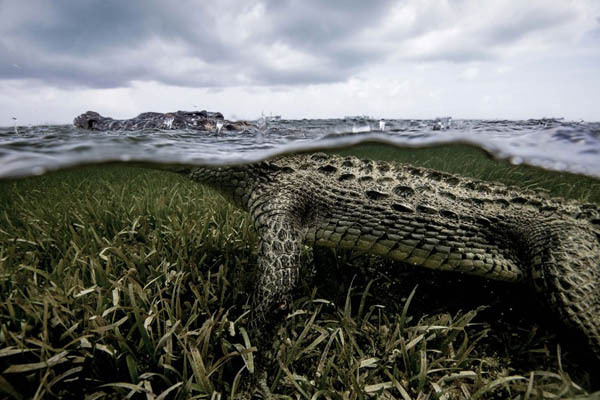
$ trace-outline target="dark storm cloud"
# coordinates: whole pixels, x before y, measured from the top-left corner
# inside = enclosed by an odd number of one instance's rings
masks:
[[[74,1],[59,0],[50,2],[43,1],[39,2],[33,1],[24,3],[25,12],[38,16],[18,27],[17,35],[27,41],[27,43],[47,52],[66,53],[81,56],[94,55],[112,51],[116,48],[133,48],[152,37],[159,37],[169,40],[184,38],[200,45],[208,51],[214,51],[220,46],[211,39],[211,29],[214,22],[206,13],[198,12],[190,2],[182,1],[175,6],[169,6],[157,0],[137,1],[129,1],[107,0],[103,1],[82,0]]]
[[[52,1],[32,1],[23,2],[0,1],[0,13],[3,17],[3,24],[0,28],[0,79],[33,79],[60,86],[111,87],[129,86],[132,81],[155,81],[179,86],[216,87],[234,85],[292,85],[343,81],[370,65],[384,60],[405,42],[442,27],[459,23],[434,7],[420,7],[413,27],[398,26],[398,31],[385,32],[369,41],[364,34],[377,28],[389,15],[393,7],[409,3],[385,0],[365,1],[270,0],[265,2],[224,0],[212,3],[186,0],[176,2],[104,0]],[[534,31],[562,23],[570,16],[542,11],[517,15],[505,23],[492,26],[476,37],[442,50],[406,56],[426,61],[447,60],[459,62],[493,58],[493,48],[514,42]]]
[[[349,56],[349,50],[352,46],[352,38],[366,28],[376,26],[387,13],[394,2],[385,0],[369,1],[306,1],[300,2],[275,0],[268,3],[267,7],[273,26],[273,32],[299,48],[325,55],[333,53]],[[342,58],[354,62],[363,54],[359,54]]]
[[[194,6],[183,1],[171,8],[158,1],[99,1],[79,0],[75,2],[60,0],[51,2],[41,1],[22,2],[18,10],[4,3],[0,5],[3,15],[9,19],[14,18],[16,23],[1,28],[0,50],[5,61],[0,65],[0,78],[34,78],[53,83],[98,87],[113,87],[124,86],[133,80],[156,80],[176,84],[152,64],[163,55],[160,49],[149,48],[142,54],[137,54],[140,49],[157,41],[167,44],[178,41],[189,46],[188,53],[197,52],[196,56],[210,63],[217,58],[223,61],[237,61],[228,57],[230,53],[213,35],[214,22],[208,14],[187,9]],[[195,77],[186,82],[203,86],[212,83]]]

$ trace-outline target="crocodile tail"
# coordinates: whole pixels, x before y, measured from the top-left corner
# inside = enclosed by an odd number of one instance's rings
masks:
[[[600,359],[600,245],[594,228],[581,221],[569,221],[557,220],[532,227],[527,241],[530,249],[531,276],[535,288],[549,306],[563,321],[567,327],[578,335],[583,334],[587,339],[596,357]]]

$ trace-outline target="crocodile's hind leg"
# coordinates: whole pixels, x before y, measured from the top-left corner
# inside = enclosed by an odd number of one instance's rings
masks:
[[[290,304],[292,292],[298,281],[304,237],[304,231],[290,215],[285,214],[268,217],[263,215],[255,223],[260,237],[259,246],[259,274],[253,303],[255,323],[259,324],[263,328],[275,328],[284,315]]]
[[[596,357],[600,359],[600,245],[596,236],[584,223],[555,220],[542,224],[532,225],[527,236],[527,244],[530,250],[531,276],[535,287],[553,311],[557,312],[567,327],[573,329],[586,337],[595,353]]]
[[[275,196],[265,196],[254,199],[250,207],[250,213],[255,227],[259,235],[259,274],[253,300],[253,307],[250,323],[254,341],[258,348],[256,377],[258,385],[263,393],[267,398],[271,397],[266,381],[266,374],[265,370],[267,359],[264,354],[271,348],[278,326],[282,322],[292,300],[292,292],[296,286],[298,281],[306,228],[302,223],[303,218],[296,210],[304,208],[299,206],[301,199],[296,199],[289,193],[278,192]]]

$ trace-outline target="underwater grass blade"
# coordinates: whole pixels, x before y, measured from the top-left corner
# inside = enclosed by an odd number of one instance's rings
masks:
[[[168,173],[121,166],[65,171],[10,183],[0,181],[0,278],[0,372],[0,396],[18,399],[39,396],[51,399],[63,396],[95,398],[213,398],[249,395],[246,381],[257,367],[255,342],[246,332],[250,294],[254,287],[258,236],[245,213],[227,205],[217,193]],[[285,326],[273,336],[285,370],[275,363],[267,373],[275,375],[272,388],[279,398],[440,398],[533,398],[538,395],[581,399],[596,387],[567,342],[558,352],[556,338],[547,333],[547,328],[519,321],[511,328],[486,315],[503,306],[488,304],[492,310],[477,308],[483,303],[467,303],[461,310],[433,309],[422,300],[444,287],[445,282],[431,290],[426,278],[398,285],[394,281],[395,263],[387,270],[378,268],[385,261],[339,250],[328,267],[334,279],[314,282],[303,276],[304,297],[292,303]],[[580,198],[600,198],[589,186],[574,189],[571,183],[549,190],[569,192]],[[504,179],[518,178],[539,186],[532,177],[517,170],[505,173]],[[497,177],[493,168],[484,173]]]

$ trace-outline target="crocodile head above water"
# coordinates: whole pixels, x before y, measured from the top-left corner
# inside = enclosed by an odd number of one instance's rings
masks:
[[[140,114],[134,118],[119,120],[103,116],[98,113],[93,111],[89,111],[76,117],[73,122],[74,126],[81,129],[103,131],[127,131],[147,129],[158,129],[165,130],[181,129],[213,131],[217,129],[217,122],[225,131],[248,129],[249,123],[242,121],[226,121],[220,112],[210,112],[203,110],[201,111],[180,111],[165,113],[151,112],[147,112]]]

